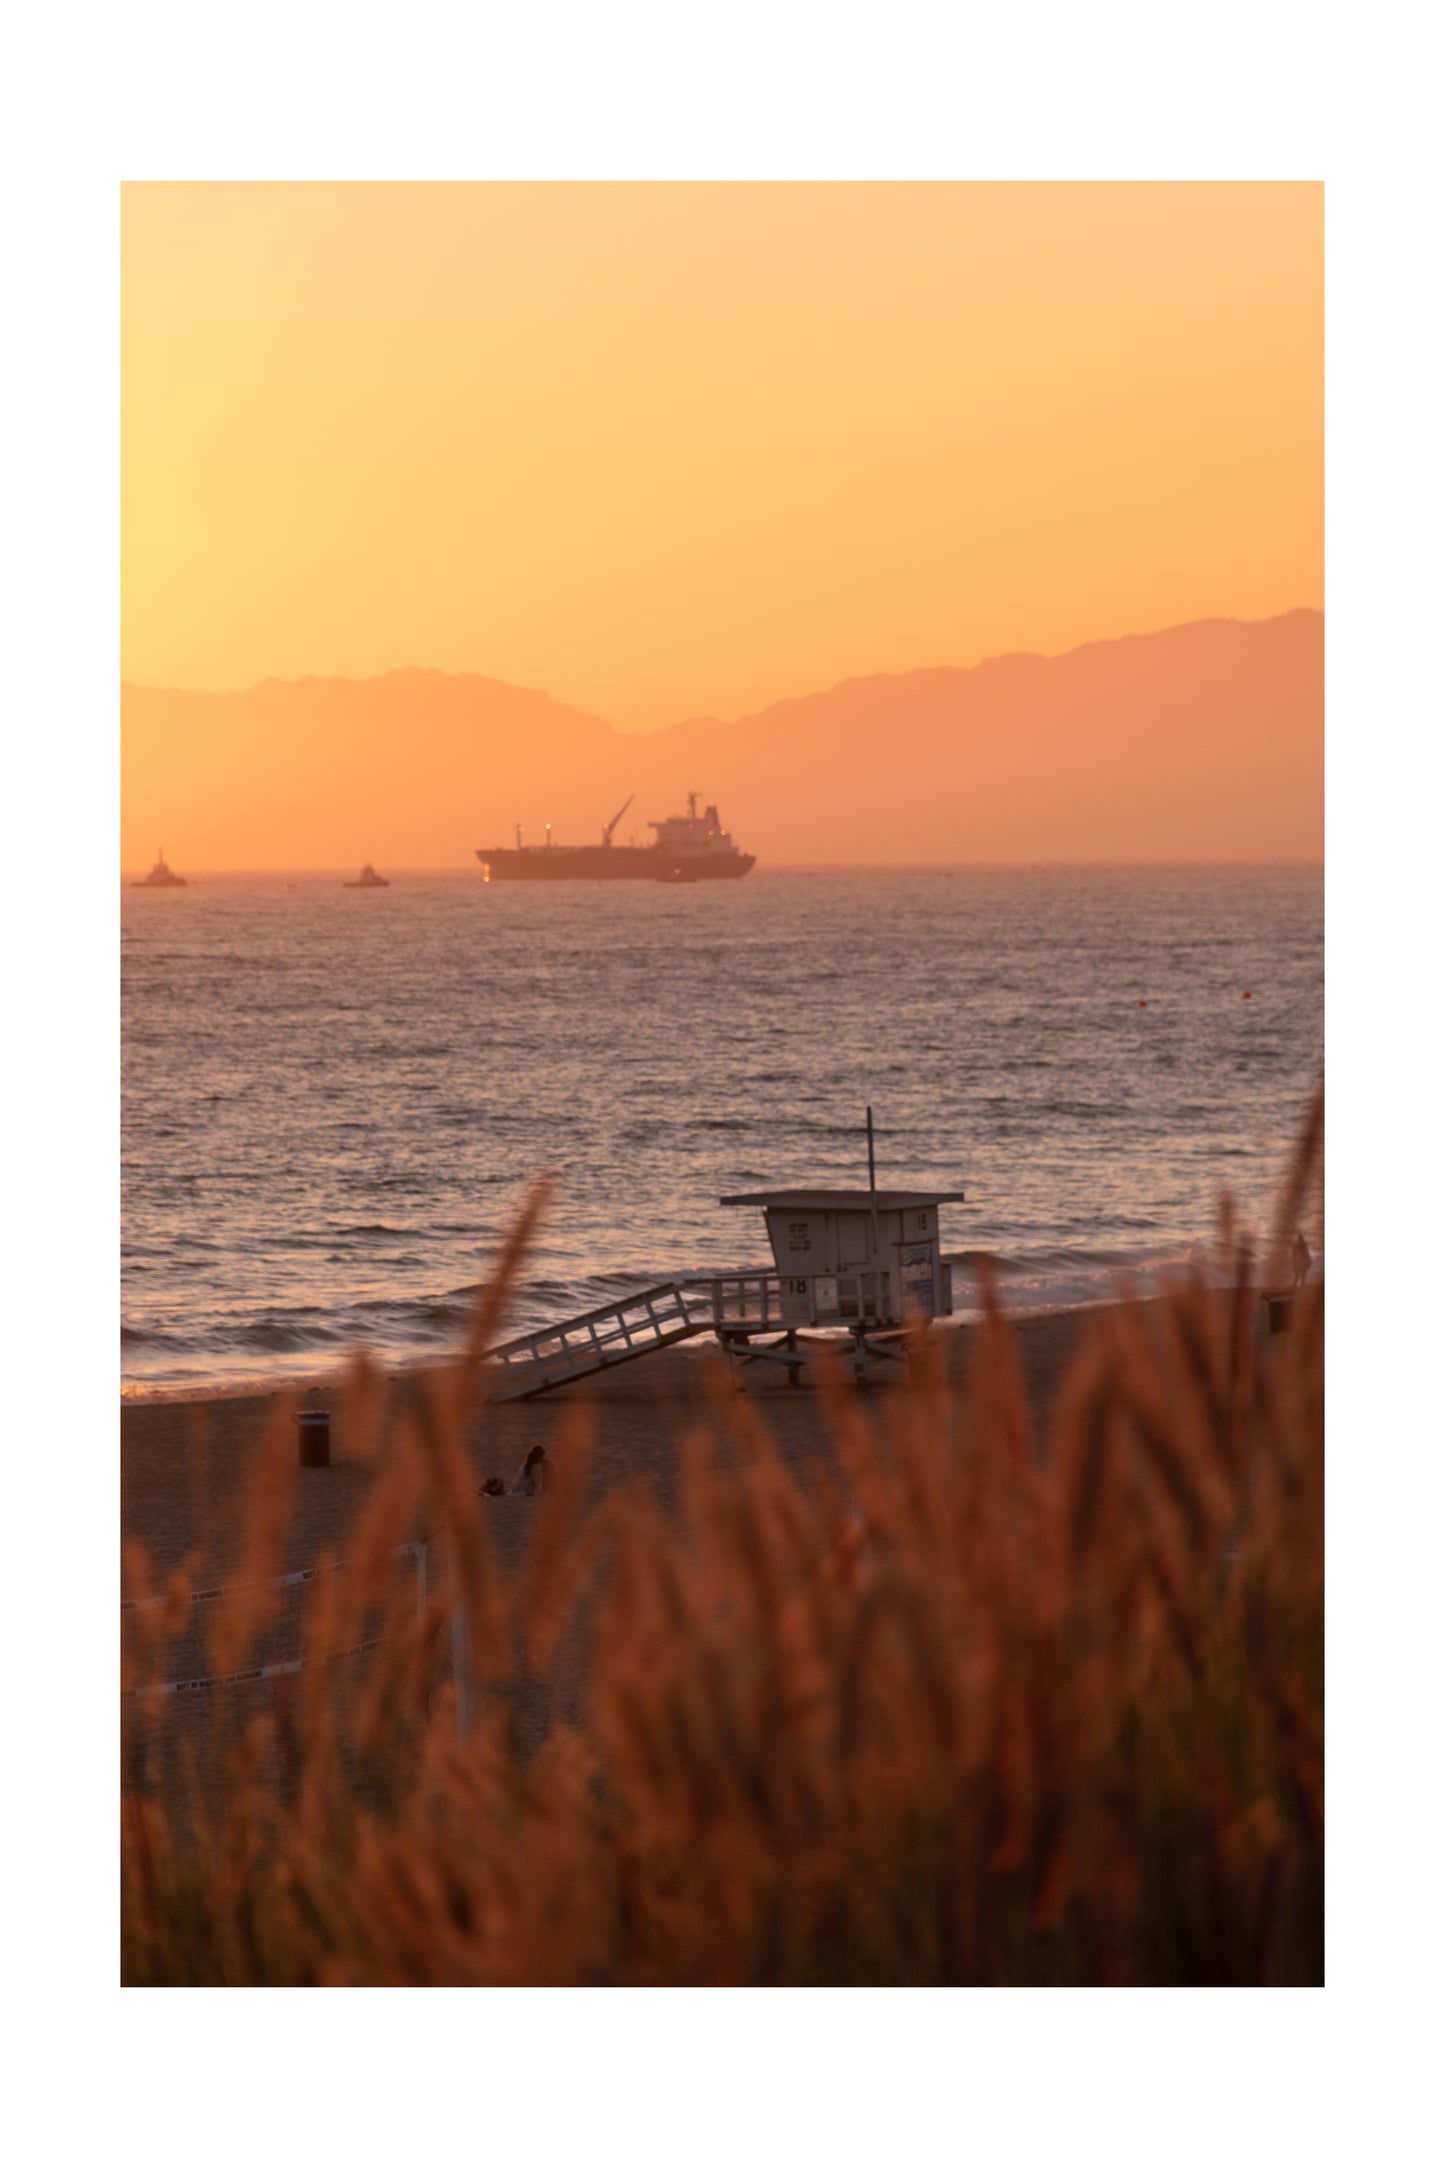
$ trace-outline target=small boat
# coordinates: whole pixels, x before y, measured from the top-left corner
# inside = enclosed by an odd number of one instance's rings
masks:
[[[174,873],[165,861],[162,848],[158,847],[158,856],[155,864],[146,878],[132,883],[132,887],[143,888],[179,888],[188,885],[185,878]]]
[[[357,880],[343,884],[347,889],[384,889],[389,887],[389,881],[379,875],[368,861],[363,867]]]

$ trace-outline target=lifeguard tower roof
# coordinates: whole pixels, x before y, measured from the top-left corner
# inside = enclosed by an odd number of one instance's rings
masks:
[[[857,1210],[904,1211],[966,1201],[964,1192],[940,1192],[917,1190],[892,1190],[799,1188],[754,1191],[720,1197],[721,1206],[749,1206],[804,1210]]]

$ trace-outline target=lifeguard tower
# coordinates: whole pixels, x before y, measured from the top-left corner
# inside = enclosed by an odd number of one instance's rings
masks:
[[[854,1372],[862,1378],[876,1362],[905,1360],[908,1332],[952,1312],[952,1268],[940,1254],[939,1207],[965,1201],[964,1191],[876,1188],[871,1107],[867,1112],[869,1186],[862,1188],[793,1187],[745,1192],[720,1198],[723,1207],[753,1207],[762,1210],[776,1270],[714,1274],[666,1282],[559,1324],[539,1328],[488,1352],[500,1367],[492,1398],[528,1398],[701,1333],[713,1332],[731,1363],[771,1362],[786,1367],[794,1384],[810,1358],[798,1341],[802,1329],[850,1334]]]
[[[952,1313],[952,1271],[939,1252],[939,1207],[965,1201],[965,1192],[915,1189],[881,1190],[876,1188],[871,1107],[867,1112],[868,1189],[805,1187],[751,1191],[720,1198],[722,1206],[761,1208],[778,1274],[776,1322],[788,1328],[785,1346],[749,1351],[786,1360],[795,1351],[797,1327],[845,1329],[853,1335],[860,1374],[869,1358],[898,1356],[906,1329]],[[722,1322],[718,1334],[727,1346],[728,1326]]]
[[[861,1329],[902,1326],[952,1313],[951,1265],[939,1256],[938,1207],[963,1200],[964,1192],[798,1188],[749,1192],[721,1198],[724,1207],[761,1207],[779,1277],[779,1317],[788,1324]]]

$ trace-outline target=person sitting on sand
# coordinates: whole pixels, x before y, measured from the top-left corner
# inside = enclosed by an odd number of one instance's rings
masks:
[[[552,1472],[546,1461],[545,1450],[541,1445],[536,1445],[530,1449],[518,1474],[511,1487],[510,1495],[533,1497],[539,1496],[551,1486]]]
[[[1311,1253],[1302,1232],[1297,1232],[1292,1249],[1292,1258],[1295,1289],[1305,1284],[1312,1262]]]
[[[493,1475],[488,1477],[480,1488],[479,1495],[490,1497],[496,1497],[505,1495],[505,1487],[502,1480],[499,1476]]]

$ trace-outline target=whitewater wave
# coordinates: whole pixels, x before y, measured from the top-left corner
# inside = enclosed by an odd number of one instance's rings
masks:
[[[328,1312],[314,1305],[209,1320],[192,1332],[122,1324],[123,1370],[132,1383],[187,1362],[230,1375],[239,1358],[331,1357],[362,1346],[387,1361],[434,1358],[462,1341],[484,1287],[480,1283],[433,1296],[364,1298]],[[1078,1307],[1159,1291],[1171,1277],[1189,1271],[1223,1284],[1223,1262],[1204,1244],[1157,1254],[1051,1247],[1013,1255],[976,1249],[946,1253],[953,1269],[954,1317],[967,1322],[981,1312],[981,1266],[991,1268],[1003,1307],[1015,1315]],[[620,1269],[568,1277],[540,1277],[522,1284],[509,1304],[507,1331],[516,1332],[556,1323],[667,1280],[706,1278],[711,1267],[694,1271],[660,1270],[651,1275]]]

